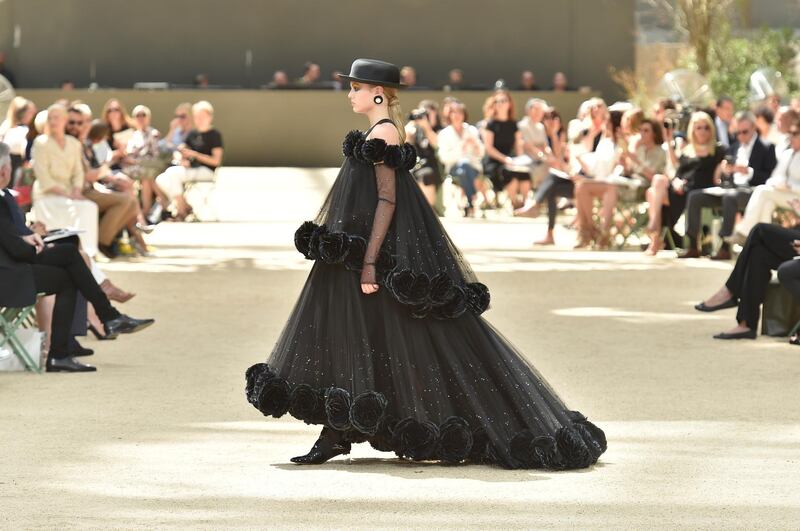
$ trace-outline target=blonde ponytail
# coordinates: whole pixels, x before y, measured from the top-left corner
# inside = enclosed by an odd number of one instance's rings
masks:
[[[387,98],[389,118],[390,118],[398,131],[399,139],[399,145],[405,143],[406,134],[405,129],[405,123],[396,89],[385,87],[384,92]]]

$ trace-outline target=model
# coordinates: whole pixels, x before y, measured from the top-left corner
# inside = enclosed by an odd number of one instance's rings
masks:
[[[344,163],[316,219],[302,224],[295,234],[295,246],[306,258],[315,262],[287,323],[267,361],[251,366],[246,373],[247,400],[266,416],[280,417],[287,413],[304,422],[323,426],[320,436],[308,454],[291,459],[298,464],[318,464],[350,451],[352,443],[368,442],[375,448],[410,460],[436,460],[447,463],[490,463],[509,468],[572,469],[590,467],[606,449],[605,433],[580,414],[567,408],[543,378],[481,314],[490,306],[489,290],[478,282],[470,266],[453,243],[409,172],[418,161],[413,146],[402,143],[404,126],[397,95],[400,77],[398,67],[381,61],[357,59],[345,79],[352,85],[348,95],[354,111],[366,115],[371,125],[365,132],[351,131],[343,142]]]

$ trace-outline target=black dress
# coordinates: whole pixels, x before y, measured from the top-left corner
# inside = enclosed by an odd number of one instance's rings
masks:
[[[294,236],[297,249],[314,264],[289,319],[266,363],[255,364],[246,371],[246,392],[249,402],[267,416],[280,417],[287,413],[309,424],[318,424],[340,431],[349,442],[368,442],[375,448],[409,459],[497,464],[509,468],[569,469],[590,467],[606,449],[605,433],[576,411],[569,410],[539,374],[494,327],[481,317],[491,301],[487,287],[481,284],[440,223],[409,171],[416,163],[416,153],[411,145],[388,146],[380,139],[366,139],[369,132],[349,132],[343,146],[345,161],[316,219],[303,223]],[[378,292],[367,296],[361,292],[361,268],[376,261]]]
[[[515,120],[500,121],[492,119],[486,125],[486,129],[494,133],[494,147],[503,154],[507,156],[513,156],[516,142],[516,134],[518,130],[518,126]],[[524,172],[511,171],[505,168],[503,163],[487,155],[484,159],[484,173],[489,177],[496,191],[502,190],[512,179],[523,180],[530,180],[530,173]]]
[[[715,170],[724,158],[726,152],[724,146],[717,144],[714,153],[702,157],[681,155],[679,159],[675,177],[686,181],[682,193],[678,193],[671,185],[668,189],[669,204],[662,211],[662,224],[670,228],[675,225],[685,209],[689,192],[695,190],[713,187]]]

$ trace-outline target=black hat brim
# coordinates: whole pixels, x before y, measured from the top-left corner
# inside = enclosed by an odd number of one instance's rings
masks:
[[[352,81],[375,85],[383,86],[393,88],[405,88],[408,86],[403,83],[390,83],[381,81],[365,79],[354,77],[349,76],[341,74],[337,74],[339,78],[344,81]]]

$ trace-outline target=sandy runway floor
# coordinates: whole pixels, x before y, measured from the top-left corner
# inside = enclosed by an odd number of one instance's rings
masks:
[[[114,282],[139,294],[122,308],[131,315],[156,317],[155,327],[109,343],[87,339],[84,345],[96,349],[94,374],[46,374],[0,373],[0,529],[124,528],[578,528],[704,528],[797,529],[800,525],[800,350],[781,339],[718,343],[710,335],[734,324],[732,310],[709,315],[695,312],[691,306],[723,283],[731,266],[703,260],[676,261],[669,253],[650,259],[633,252],[574,252],[567,249],[573,237],[564,229],[557,235],[564,247],[536,250],[529,243],[543,232],[542,221],[445,221],[448,228],[493,294],[493,308],[485,316],[519,347],[573,408],[582,411],[606,431],[610,448],[596,468],[578,472],[509,471],[483,466],[440,466],[403,462],[359,444],[350,456],[316,467],[296,467],[287,460],[311,447],[318,430],[290,418],[264,420],[244,399],[244,369],[267,356],[311,267],[291,246],[295,227],[313,215],[331,178],[331,171],[231,169],[224,173],[212,202],[219,223],[161,224],[150,240],[158,248],[153,259],[105,265]]]

